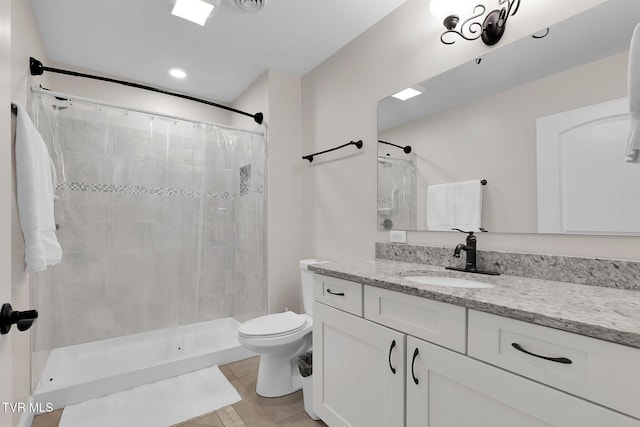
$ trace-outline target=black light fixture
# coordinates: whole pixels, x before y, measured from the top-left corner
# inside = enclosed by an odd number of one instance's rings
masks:
[[[448,45],[455,43],[455,38],[448,35],[457,36],[469,41],[481,38],[486,45],[494,45],[500,40],[504,33],[508,18],[516,14],[520,5],[520,0],[497,0],[498,7],[486,13],[487,7],[482,4],[474,5],[472,16],[466,19],[458,26],[462,16],[470,7],[465,1],[437,0],[431,0],[430,7],[431,13],[438,18],[443,19],[443,24],[447,30],[440,35],[441,42]]]

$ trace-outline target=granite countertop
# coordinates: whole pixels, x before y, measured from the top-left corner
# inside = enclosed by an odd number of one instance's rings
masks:
[[[312,265],[308,268],[317,273],[444,302],[575,333],[633,347],[640,348],[640,291],[619,289],[505,275],[492,276],[452,271],[443,267],[396,261],[377,259],[373,261],[349,262],[334,262]],[[456,288],[416,284],[401,277],[416,271],[429,275],[452,277],[491,283],[495,287],[479,289]]]

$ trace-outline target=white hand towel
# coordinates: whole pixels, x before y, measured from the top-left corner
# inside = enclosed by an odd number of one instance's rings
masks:
[[[428,186],[427,191],[427,230],[445,230],[449,231],[453,228],[458,228],[464,231],[478,231],[481,226],[482,202],[482,187],[480,179],[468,181]]]
[[[629,54],[628,85],[628,92],[629,97],[631,126],[626,151],[626,156],[625,161],[630,162],[639,161],[640,145],[640,23],[635,28],[632,36]]]
[[[16,129],[16,178],[18,211],[25,242],[25,260],[27,272],[34,272],[44,270],[48,266],[60,263],[62,258],[62,250],[55,235],[54,202],[51,162],[46,145],[41,136],[31,121],[26,111],[18,106]]]

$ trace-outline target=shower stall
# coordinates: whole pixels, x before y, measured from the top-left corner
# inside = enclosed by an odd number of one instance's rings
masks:
[[[264,134],[127,108],[35,89],[29,101],[32,116],[49,149],[56,171],[55,212],[58,238],[63,249],[63,263],[32,276],[32,300],[40,315],[32,334],[34,399],[58,407],[187,372],[248,357],[250,353],[239,345],[236,338],[239,322],[267,313],[265,190],[266,147]]]

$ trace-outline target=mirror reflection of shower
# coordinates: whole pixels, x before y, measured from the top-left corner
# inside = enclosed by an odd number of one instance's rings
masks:
[[[417,196],[416,157],[414,153],[392,156],[388,153],[384,155],[378,155],[378,205],[377,209],[379,227],[387,230],[394,229],[411,229],[416,226],[417,218]]]

